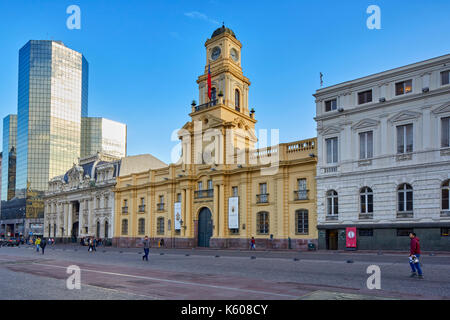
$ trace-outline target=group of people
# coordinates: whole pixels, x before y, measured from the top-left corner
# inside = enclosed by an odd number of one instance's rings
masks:
[[[102,240],[101,239],[97,239],[91,236],[92,237],[82,238],[80,240],[80,244],[83,246],[88,246],[88,252],[91,252],[96,251],[97,246],[101,245],[102,244]]]
[[[42,238],[38,237],[34,240],[34,244],[36,247],[36,252],[39,252],[41,249],[42,254],[44,255],[46,245],[48,244],[50,245],[54,245],[55,241],[53,238],[49,238],[47,241],[44,237]]]

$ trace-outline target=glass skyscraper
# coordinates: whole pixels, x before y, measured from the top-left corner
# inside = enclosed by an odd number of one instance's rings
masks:
[[[2,178],[1,182],[2,186],[1,191],[1,200],[6,201],[10,200],[15,197],[16,174],[16,145],[17,123],[17,115],[7,115],[3,120],[3,157],[1,171],[2,169]]]
[[[62,42],[45,40],[30,40],[19,52],[18,116],[17,121],[17,169],[16,190],[22,192],[27,189],[37,192],[46,191],[49,179],[67,171],[80,156],[81,118],[87,116],[88,110],[88,63],[82,54],[66,47]]]

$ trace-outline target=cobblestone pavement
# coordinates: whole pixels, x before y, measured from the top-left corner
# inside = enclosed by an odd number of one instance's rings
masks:
[[[142,261],[140,249],[97,248],[97,252],[89,253],[85,247],[56,245],[47,247],[45,255],[38,253],[30,245],[17,248],[0,248],[0,276],[3,280],[0,288],[1,292],[9,292],[1,299],[168,299],[259,300],[272,299],[292,300],[301,299],[308,300],[387,299],[450,299],[450,254],[421,255],[426,279],[409,278],[409,267],[406,253],[392,253],[386,254],[349,252],[295,252],[211,250],[169,249],[151,248],[149,262]],[[81,267],[81,290],[70,290],[66,288],[67,268],[70,264]],[[378,265],[381,270],[381,290],[368,290],[366,283],[370,275],[366,273],[368,265]]]

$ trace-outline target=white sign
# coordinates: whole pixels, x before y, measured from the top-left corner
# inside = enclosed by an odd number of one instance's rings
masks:
[[[181,202],[177,202],[175,203],[174,204],[174,219],[175,223],[174,224],[174,229],[177,230],[181,230],[181,224],[180,222],[182,218],[181,215]]]
[[[228,215],[228,219],[229,229],[239,229],[239,197],[230,197],[228,206],[229,210]]]

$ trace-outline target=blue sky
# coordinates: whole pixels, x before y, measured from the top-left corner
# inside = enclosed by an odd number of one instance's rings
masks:
[[[171,150],[176,143],[170,140],[172,131],[189,121],[190,103],[193,99],[198,101],[197,78],[203,71],[205,59],[204,43],[223,20],[236,34],[238,39],[243,43],[242,62],[244,73],[251,81],[249,104],[256,110],[257,129],[280,129],[280,142],[294,141],[315,136],[315,104],[312,95],[320,85],[319,72],[323,72],[325,86],[331,85],[388,69],[450,53],[450,1],[390,1],[361,0],[331,1],[283,0],[279,1],[227,0],[191,0],[82,0],[0,0],[0,117],[17,112],[17,89],[18,51],[29,39],[45,39],[62,40],[67,46],[84,54],[90,63],[89,104],[89,115],[105,117],[128,124],[128,154],[150,153],[169,163]],[[367,7],[374,4],[381,8],[381,30],[370,30],[366,27]],[[81,7],[81,30],[68,30],[66,7],[74,4]]]

